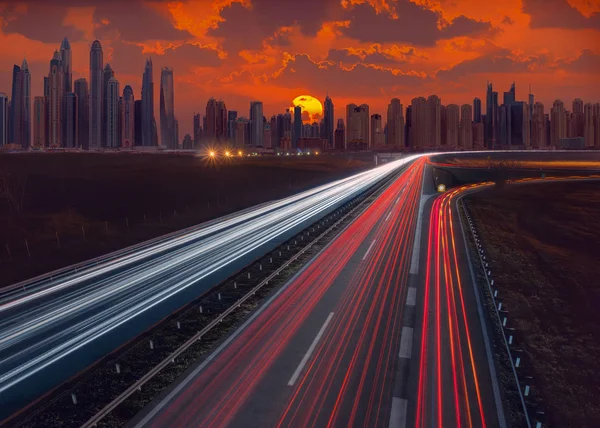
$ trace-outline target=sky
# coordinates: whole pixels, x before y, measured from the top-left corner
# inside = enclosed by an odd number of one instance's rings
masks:
[[[89,47],[96,38],[102,42],[105,63],[110,63],[121,86],[131,85],[137,100],[141,92],[141,78],[146,57],[151,56],[154,66],[156,117],[158,122],[160,67],[173,67],[175,84],[175,112],[180,124],[180,137],[192,131],[194,111],[204,112],[209,97],[225,100],[228,109],[247,117],[251,99],[263,101],[265,116],[285,111],[298,95],[311,95],[323,101],[327,94],[333,99],[336,117],[343,117],[346,103],[369,103],[371,112],[384,114],[390,99],[397,96],[405,107],[416,96],[439,95],[443,104],[470,104],[475,96],[485,101],[486,81],[490,80],[501,94],[515,81],[518,100],[526,100],[530,83],[537,100],[544,103],[547,111],[555,99],[562,99],[570,107],[573,99],[578,97],[587,102],[600,102],[600,0],[211,0],[77,0],[0,0],[0,91],[10,94],[12,67],[26,56],[32,76],[32,95],[42,95],[43,76],[48,74],[50,59],[64,37],[69,38],[73,52],[74,79],[81,77],[89,78]]]

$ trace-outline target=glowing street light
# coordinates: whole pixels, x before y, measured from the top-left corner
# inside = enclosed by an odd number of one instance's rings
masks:
[[[230,157],[230,152],[228,151],[226,151],[225,154],[226,157]]]
[[[215,151],[210,151],[209,154],[210,157],[215,157],[216,155]]]

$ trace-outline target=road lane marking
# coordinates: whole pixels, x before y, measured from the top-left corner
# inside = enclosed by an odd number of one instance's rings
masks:
[[[412,256],[411,264],[409,273],[414,274],[418,274],[419,270],[420,245],[422,230],[423,212],[425,204],[431,197],[437,195],[422,195],[421,197],[416,228],[415,236],[414,240]]]
[[[407,401],[408,400],[396,397],[393,397],[392,402],[392,406],[389,424],[389,428],[405,428],[407,419]]]
[[[386,217],[385,221],[386,223],[389,219],[392,213],[391,210]]]
[[[365,260],[367,257],[369,253],[376,241],[377,240],[373,240],[373,241],[367,250],[362,260]]]
[[[412,350],[413,332],[413,328],[409,327],[403,327],[402,329],[400,346],[399,357],[402,358],[411,358]]]
[[[335,313],[331,312],[315,338],[310,346],[308,350],[302,359],[299,365],[288,382],[288,386],[292,386],[294,385],[311,356],[316,346],[324,333],[334,314]]]
[[[409,287],[408,289],[406,301],[406,305],[409,306],[415,306],[416,302],[416,287]]]

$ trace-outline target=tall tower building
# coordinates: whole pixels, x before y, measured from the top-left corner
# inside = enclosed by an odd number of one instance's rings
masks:
[[[115,148],[119,147],[119,118],[120,120],[119,111],[119,103],[120,97],[119,82],[114,77],[109,80],[107,85],[106,108],[106,148]]]
[[[71,49],[70,44],[67,38],[64,38],[61,44],[60,49],[60,54],[62,61],[64,78],[65,80],[64,85],[65,93],[73,92],[72,79],[72,53]]]
[[[175,133],[174,99],[174,93],[173,70],[170,68],[161,68],[160,97],[160,114],[161,142],[162,146],[171,149],[176,149],[178,146]]]
[[[226,140],[232,143],[236,140],[235,136],[236,130],[237,115],[237,111],[235,111],[231,110],[227,112],[227,125]]]
[[[49,85],[50,97],[48,101],[48,121],[48,147],[63,147],[64,143],[62,134],[63,128],[63,111],[64,89],[64,77],[61,57],[59,52],[55,51],[53,58],[50,62]]]
[[[251,129],[250,136],[250,145],[254,147],[264,147],[264,135],[263,112],[263,105],[261,101],[251,101],[250,106],[250,125]]]
[[[129,148],[135,146],[135,102],[133,90],[130,85],[126,85],[123,90],[122,100],[121,135],[121,143],[122,147]]]
[[[332,148],[334,143],[334,122],[335,118],[334,115],[334,105],[330,97],[327,94],[324,104],[324,112],[322,134],[322,138],[328,140],[328,148]]]
[[[339,150],[340,151],[345,150],[345,129],[344,120],[340,118],[341,119],[338,119],[336,128],[335,133],[335,150]]]
[[[586,103],[584,106],[584,138],[586,147],[593,147],[595,142],[594,137],[595,137],[594,120],[593,105],[590,103]]]
[[[428,105],[427,100],[423,97],[413,98],[411,102],[411,127],[410,131],[411,135],[411,147],[415,149],[423,149],[430,145],[430,127],[428,119]]]
[[[508,92],[504,92],[503,104],[505,105],[509,105],[513,104],[516,100],[516,98],[515,83],[513,82]]]
[[[292,145],[292,149],[297,149],[298,145],[298,139],[301,138],[302,132],[302,112],[300,106],[296,106],[294,109],[293,128]]]
[[[103,69],[103,107],[108,103],[108,84],[110,80],[115,77],[114,71],[108,62]],[[103,108],[102,125],[102,147],[110,147],[107,144],[108,117],[107,114],[108,109],[105,107]]]
[[[13,67],[12,84],[12,94],[10,102],[10,113],[9,124],[10,132],[9,139],[10,143],[23,146],[23,103],[23,74],[20,67],[16,63]]]
[[[427,100],[427,118],[429,130],[429,146],[436,148],[439,148],[441,144],[441,115],[440,110],[441,102],[440,98],[436,95],[430,95]]]
[[[455,104],[449,104],[446,109],[447,121],[447,146],[454,149],[458,148],[459,138],[459,106]]]
[[[486,114],[485,131],[486,135],[485,138],[488,149],[494,149],[498,138],[497,132],[498,130],[498,93],[493,90],[493,84],[488,82],[486,96]]]
[[[544,112],[544,105],[540,102],[535,102],[533,108],[533,114],[531,122],[531,144],[533,148],[545,148],[547,144],[546,143],[547,138],[546,133],[546,116]]]
[[[596,148],[600,148],[600,103],[595,103],[593,106],[593,111],[594,133],[594,145]]]
[[[102,147],[102,140],[103,94],[103,52],[100,42],[97,40],[92,43],[90,54],[90,72],[89,125],[89,135],[88,148],[94,151]]]
[[[476,97],[473,101],[473,122],[475,123],[479,123],[482,121],[481,112],[481,101],[480,99]]]
[[[77,126],[78,136],[77,138],[79,146],[86,150],[89,149],[89,116],[90,110],[89,103],[88,86],[86,78],[81,78],[74,81],[74,90],[77,100]]]
[[[204,128],[204,136],[206,140],[210,143],[214,143],[217,138],[217,117],[218,113],[217,108],[217,101],[212,97],[207,101],[206,112],[206,116],[205,114],[206,122]]]
[[[202,117],[200,113],[194,113],[193,118],[193,136],[194,148],[198,148],[200,144],[200,142],[202,138]]]
[[[226,106],[224,101],[219,100],[216,105],[216,137],[218,141],[223,142],[227,141],[227,124],[228,114]]]
[[[393,98],[388,106],[387,113],[387,144],[404,150],[405,143],[404,138],[404,126],[403,107],[398,98]]]
[[[584,109],[584,104],[582,100],[576,97],[573,102],[573,106],[572,113],[573,116],[572,121],[572,137],[584,137],[585,120]]]
[[[552,107],[550,115],[551,135],[551,145],[556,148],[560,147],[559,139],[566,138],[566,122],[565,111],[563,102],[559,100],[555,100]]]
[[[383,125],[382,116],[379,114],[372,114],[371,117],[371,121],[370,125],[371,135],[370,141],[372,146],[379,147],[385,145],[385,139]]]
[[[473,148],[473,129],[472,110],[472,106],[469,104],[463,104],[461,107],[460,144],[463,149],[470,150]]]
[[[346,120],[347,125],[346,130],[346,148],[367,148],[371,145],[369,129],[369,106],[365,104],[358,106],[355,104],[350,104],[345,108],[347,109]]]
[[[22,140],[21,144],[22,148],[28,148],[31,144],[31,77],[26,59],[24,59],[21,66],[22,80],[22,132]]]
[[[4,93],[0,93],[0,147],[1,147],[9,143],[8,134],[9,117],[8,112],[8,96]]]
[[[143,146],[142,135],[142,100],[134,100],[134,138],[135,146]]]
[[[141,105],[142,109],[141,111],[142,117],[141,125],[142,129],[142,144],[145,146],[153,146],[155,142],[155,127],[154,104],[153,69],[151,57],[146,60],[145,68],[143,76],[142,85]]]
[[[532,94],[531,85],[530,83],[529,88],[528,102],[529,114],[529,119],[530,121],[533,119],[534,107],[534,95]]]
[[[440,107],[440,117],[441,139],[441,145],[445,147],[447,144],[447,131],[446,133],[447,125],[447,111],[446,106],[442,105]]]
[[[72,92],[65,93],[65,104],[63,120],[64,126],[64,146],[68,148],[79,148],[78,133],[78,119],[77,115],[78,109],[77,95]]]

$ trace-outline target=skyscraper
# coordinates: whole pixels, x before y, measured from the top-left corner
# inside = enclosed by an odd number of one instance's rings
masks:
[[[26,59],[24,59],[21,66],[22,80],[22,142],[21,144],[22,148],[28,148],[31,144],[31,77]]]
[[[556,148],[560,147],[559,139],[566,138],[566,122],[565,111],[563,102],[559,100],[555,100],[552,107],[550,115],[551,135],[550,139],[551,141],[551,145]]]
[[[237,115],[237,111],[235,111],[231,110],[227,112],[227,130],[226,137],[227,141],[231,142],[232,143],[236,140],[235,136],[236,130]]]
[[[336,128],[335,133],[335,150],[337,150],[341,151],[345,149],[345,129],[344,120],[340,118],[341,119],[338,119]]]
[[[398,98],[393,98],[388,106],[387,113],[387,144],[399,148],[403,149],[405,145],[404,136],[404,126],[403,107]]]
[[[464,149],[469,150],[473,148],[473,129],[472,110],[472,106],[469,104],[463,104],[461,107],[460,146]]]
[[[74,81],[74,92],[77,98],[77,122],[78,138],[77,138],[79,146],[86,150],[89,149],[89,138],[90,134],[89,127],[89,116],[90,110],[89,103],[88,86],[86,78],[81,78]]]
[[[594,145],[596,148],[600,148],[600,103],[595,103],[592,108],[593,112],[594,132]]]
[[[145,68],[142,81],[141,108],[142,119],[141,123],[142,131],[142,144],[145,146],[153,146],[155,142],[155,126],[153,88],[153,67],[151,57],[146,60]]]
[[[142,135],[142,100],[135,100],[134,103],[134,140],[136,146],[143,146]]]
[[[119,111],[119,101],[120,97],[119,82],[113,76],[108,82],[107,86],[106,107],[106,148],[115,148],[119,147],[119,118],[120,120]]]
[[[510,107],[510,123],[511,125],[509,129],[510,137],[510,144],[515,145],[524,146],[524,148],[530,148],[530,130],[528,116],[529,118],[529,113],[528,104],[524,102],[514,102]]]
[[[123,90],[122,100],[123,100],[122,104],[121,133],[121,143],[122,147],[130,148],[135,145],[135,103],[133,90],[130,85],[126,85]]]
[[[90,108],[89,119],[89,135],[88,148],[92,150],[99,149],[102,145],[103,90],[103,52],[100,42],[97,40],[92,43],[90,51],[90,95],[89,104]]]
[[[423,97],[413,98],[411,102],[411,147],[415,149],[424,149],[430,145],[430,140],[431,130],[428,119],[428,105],[427,100]]]
[[[334,112],[334,105],[330,97],[327,94],[324,104],[324,112],[323,121],[322,138],[328,140],[328,147],[332,149],[334,142],[334,119],[335,121]]]
[[[115,75],[114,71],[108,62],[103,69],[103,102],[102,131],[102,141],[101,143],[102,147],[108,147],[107,142],[108,134],[107,136],[108,124],[108,119],[107,112],[108,110],[106,106],[108,102],[108,86],[110,79],[114,78]]]
[[[73,92],[72,79],[72,53],[70,45],[68,39],[64,38],[61,44],[60,49],[60,54],[62,61],[64,80],[65,78],[64,87],[65,93]]]
[[[193,118],[193,136],[194,148],[198,148],[200,144],[200,142],[202,138],[202,117],[200,113],[194,113]]]
[[[300,106],[296,106],[294,109],[293,131],[292,142],[292,148],[295,149],[298,147],[298,140],[302,134],[302,112]]]
[[[59,52],[55,51],[52,60],[50,61],[49,86],[50,97],[48,101],[48,121],[48,147],[63,147],[64,143],[62,134],[63,128],[64,77],[61,57]]]
[[[429,130],[429,146],[436,148],[439,148],[441,143],[441,115],[440,111],[441,101],[439,97],[435,95],[430,95],[427,100],[427,119]]]
[[[385,145],[385,139],[383,125],[382,116],[379,114],[372,114],[371,117],[371,121],[370,125],[371,135],[370,139],[371,141],[371,145],[376,147]]]
[[[513,82],[508,92],[504,92],[503,103],[505,105],[509,105],[513,104],[516,100],[516,98],[515,83]]]
[[[473,122],[476,123],[480,123],[482,118],[481,115],[481,101],[480,99],[476,97],[473,101]]]
[[[176,138],[175,131],[174,98],[173,69],[164,67],[166,68],[161,68],[160,97],[160,114],[161,142],[162,146],[171,149],[176,149],[178,145]]]
[[[366,148],[370,147],[369,122],[369,106],[365,104],[358,106],[355,104],[350,104],[346,106],[346,148],[356,149],[357,148]]]
[[[226,106],[224,100],[218,100],[216,107],[216,137],[219,142],[223,142],[227,141],[227,123],[228,115]]]
[[[594,128],[594,122],[593,105],[590,103],[586,103],[584,106],[584,139],[586,147],[593,147],[595,142],[594,139],[595,135]]]
[[[485,135],[486,144],[489,149],[495,148],[497,138],[498,118],[498,93],[493,90],[493,84],[488,82],[486,96],[486,116],[485,129],[486,137]]]
[[[64,146],[68,148],[75,148],[79,147],[78,136],[78,117],[77,119],[78,105],[76,93],[70,92],[65,94],[65,106],[63,119],[64,127]]]
[[[584,104],[582,100],[576,97],[573,101],[572,115],[573,113],[571,137],[584,137],[585,120],[584,109]]]
[[[46,98],[42,96],[37,96],[34,98],[33,119],[33,147],[39,148],[43,148],[47,146],[47,140],[46,136],[47,126],[46,122],[47,116],[46,110],[47,102]]]
[[[1,147],[9,143],[8,136],[8,126],[9,122],[8,109],[8,96],[4,93],[0,93],[0,147]]]
[[[531,143],[534,148],[545,148],[547,139],[546,132],[546,123],[544,109],[544,105],[540,102],[534,102],[533,113],[531,124]]]
[[[459,106],[455,104],[449,104],[446,109],[447,121],[447,147],[454,149],[458,147],[459,137]]]
[[[264,140],[263,109],[263,105],[261,101],[252,101],[250,104],[250,124],[251,130],[250,145],[257,147],[264,147]]]
[[[24,130],[24,115],[23,111],[24,105],[23,94],[24,96],[23,85],[23,73],[21,67],[15,64],[13,67],[12,84],[12,94],[10,102],[10,132],[9,139],[10,143],[20,145],[21,147],[25,147],[23,134]]]

